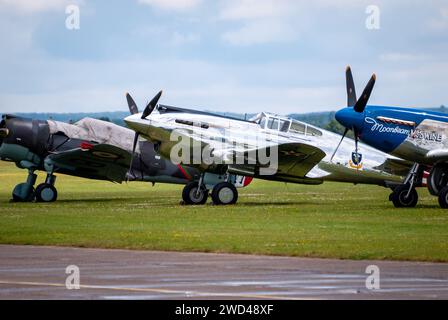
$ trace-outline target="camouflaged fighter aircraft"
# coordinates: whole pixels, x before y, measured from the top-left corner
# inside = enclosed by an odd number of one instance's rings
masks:
[[[131,155],[134,134],[132,130],[104,121],[89,118],[85,118],[73,124],[49,120],[44,121],[23,118],[11,115],[3,115],[0,124],[0,160],[15,162],[19,168],[28,170],[28,177],[26,182],[18,184],[12,191],[12,201],[21,201],[54,202],[57,198],[57,191],[55,187],[56,173],[66,174],[85,178],[111,181],[120,183],[124,181],[138,181],[184,184],[199,179],[200,173],[197,169],[180,165],[176,165],[160,157],[155,150],[153,144],[146,141],[138,141],[134,143],[134,154]],[[251,178],[231,176],[235,187],[242,187],[250,184]],[[45,171],[47,175],[45,182],[34,188],[37,176],[34,172],[38,170]],[[138,112],[132,99],[128,100],[131,113]],[[212,181],[218,181],[223,177],[211,174],[207,177]],[[195,204],[189,200],[188,193],[184,192],[183,199],[186,204]]]
[[[190,158],[180,163],[198,168],[202,173],[199,179],[190,184],[195,196],[202,201],[207,198],[210,189],[212,199],[215,204],[232,204],[237,201],[238,193],[232,184],[226,181],[215,184],[207,180],[205,173],[244,175],[262,179],[315,185],[327,181],[373,184],[389,187],[400,185],[412,164],[365,145],[359,145],[356,154],[352,150],[353,143],[349,141],[341,141],[340,135],[288,118],[268,113],[262,113],[249,120],[242,120],[210,113],[157,104],[162,92],[158,92],[143,113],[131,115],[124,119],[125,123],[136,132],[136,140],[140,135],[154,143],[162,156],[173,161],[173,150],[179,150],[179,140],[187,141],[186,148],[190,147]],[[194,161],[194,144],[200,146],[201,152],[207,151],[214,160],[222,160],[211,162],[203,159],[198,163]],[[270,165],[260,156],[264,154],[278,154],[275,171],[268,170]],[[244,159],[244,163],[233,161],[239,156]],[[340,145],[337,150],[334,149],[340,140]]]

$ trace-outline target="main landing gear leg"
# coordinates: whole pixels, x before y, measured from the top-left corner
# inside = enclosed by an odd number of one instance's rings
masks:
[[[415,185],[418,178],[419,164],[415,163],[411,169],[406,179],[405,180],[404,184],[400,185],[395,188],[393,192],[390,196],[390,200],[393,202],[394,206],[398,208],[403,207],[408,208],[415,207],[418,201],[418,195],[415,189]]]
[[[27,181],[23,183],[21,183],[15,186],[12,193],[12,201],[17,202],[30,202],[34,200],[35,194],[34,185],[38,176],[34,173],[34,169],[28,169],[28,174]]]

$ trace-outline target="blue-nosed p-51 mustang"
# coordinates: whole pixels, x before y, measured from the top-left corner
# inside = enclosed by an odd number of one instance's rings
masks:
[[[147,141],[135,141],[133,146],[134,132],[127,128],[108,122],[90,118],[85,118],[73,124],[50,120],[42,120],[30,119],[9,115],[3,115],[0,124],[0,160],[15,162],[18,168],[29,170],[26,182],[20,183],[13,189],[11,200],[25,202],[36,200],[38,202],[52,202],[56,200],[58,194],[55,186],[56,174],[60,173],[79,177],[116,182],[120,183],[124,181],[144,181],[154,183],[159,182],[164,183],[185,184],[198,179],[200,172],[194,168],[174,164],[158,155],[153,144]],[[232,181],[235,187],[243,187],[248,185],[252,179],[246,177],[231,176]],[[35,172],[40,170],[46,172],[45,182],[34,187],[37,176]],[[139,113],[135,103],[127,94],[129,110],[133,113]],[[213,181],[219,181],[219,175],[208,174],[207,179]],[[193,204],[184,191],[183,198],[186,204]]]
[[[157,104],[161,95],[160,91],[142,112],[125,118],[125,123],[136,132],[136,140],[140,135],[155,144],[159,153],[175,163],[181,163],[195,167],[202,172],[199,181],[195,181],[185,187],[194,190],[193,195],[203,200],[207,198],[210,190],[213,203],[219,205],[236,203],[238,196],[237,190],[227,181],[216,183],[204,183],[204,174],[209,173],[226,175],[235,174],[269,180],[315,185],[327,181],[373,184],[389,187],[401,185],[412,163],[386,154],[366,145],[360,145],[357,153],[352,152],[353,143],[349,141],[341,141],[340,135],[285,117],[269,113],[261,113],[249,120],[238,119],[206,112]],[[266,161],[267,154],[276,160],[271,162]],[[340,140],[340,146],[336,151],[335,147]],[[271,166],[274,161],[276,166]]]
[[[348,130],[353,130],[356,140],[360,140],[380,150],[414,163],[406,178],[405,184],[395,189],[390,198],[397,207],[413,207],[417,202],[417,193],[414,188],[422,181],[425,168],[431,168],[427,180],[427,184],[430,194],[437,196],[441,207],[448,208],[448,116],[441,113],[410,108],[367,105],[368,100],[373,89],[376,79],[375,73],[371,78],[359,100],[356,97],[355,88],[350,67],[346,68],[346,77],[348,100],[347,107],[338,111],[334,117]]]

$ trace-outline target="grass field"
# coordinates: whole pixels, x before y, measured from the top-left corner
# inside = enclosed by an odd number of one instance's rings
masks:
[[[430,196],[426,190],[419,190],[420,200],[417,209],[395,209],[388,200],[389,190],[382,187],[329,183],[318,186],[312,186],[256,181],[240,192],[239,202],[236,206],[225,207],[208,205],[193,207],[179,205],[182,186],[160,185],[152,186],[146,183],[115,184],[59,175],[56,183],[59,194],[58,202],[50,204],[26,203],[9,203],[12,187],[26,179],[26,171],[17,169],[13,164],[0,162],[0,243],[7,244],[60,245],[68,246],[214,252],[222,252],[361,259],[378,259],[440,261],[448,261],[448,211],[439,209],[436,198]],[[40,172],[39,182],[45,176]]]

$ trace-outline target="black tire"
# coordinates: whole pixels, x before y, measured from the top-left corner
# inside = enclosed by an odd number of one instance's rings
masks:
[[[438,199],[440,207],[443,208],[448,208],[448,186],[443,187],[439,193]]]
[[[52,202],[56,201],[57,197],[57,191],[55,187],[53,185],[45,183],[41,183],[43,184],[38,185],[35,192],[36,198],[36,202]]]
[[[414,187],[412,188],[409,194],[409,197],[406,197],[409,191],[409,186],[407,185],[402,185],[397,187],[396,187],[394,191],[391,196],[391,199],[395,207],[400,208],[410,208],[415,207],[418,201],[418,194]]]
[[[198,197],[196,197],[196,193],[198,188],[198,183],[199,182],[195,181],[187,184],[184,188],[182,193],[182,197],[185,204],[192,205],[202,205],[206,203],[208,198],[208,191],[202,186]]]
[[[437,165],[433,167],[432,168],[429,175],[427,185],[429,191],[431,195],[435,195],[436,197],[440,193],[444,186],[446,186],[448,182],[448,168],[445,166],[439,165]]]
[[[23,189],[27,188],[30,186],[26,183],[21,183],[17,185],[16,185],[12,193],[12,201],[15,202],[31,202],[34,200],[35,196],[35,191],[34,187],[31,187],[31,189],[29,193],[24,197],[22,196],[23,192]]]
[[[214,204],[217,205],[229,205],[234,204],[237,202],[238,198],[238,192],[236,188],[233,184],[226,182],[222,182],[214,186],[211,196]]]

